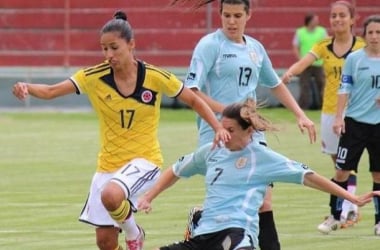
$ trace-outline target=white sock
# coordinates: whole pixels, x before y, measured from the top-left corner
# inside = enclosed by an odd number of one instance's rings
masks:
[[[356,185],[349,185],[347,188],[348,192],[353,193],[351,194],[355,194],[357,188]],[[356,214],[358,211],[358,206],[350,202],[351,206],[350,205],[349,211],[354,211]]]
[[[342,206],[342,211],[341,215],[343,218],[347,218],[347,216],[350,211],[354,211],[357,212],[358,210],[358,209],[357,205],[354,204],[347,200],[344,200]],[[348,185],[347,187],[347,191],[353,194],[355,194],[356,190],[356,186],[354,185]]]
[[[134,240],[139,236],[140,232],[140,231],[135,221],[133,214],[131,214],[131,216],[126,220],[122,223],[120,225],[121,229],[125,232],[125,238],[128,240]]]

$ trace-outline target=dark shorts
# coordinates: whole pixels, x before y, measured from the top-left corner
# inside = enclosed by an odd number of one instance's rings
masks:
[[[254,250],[252,239],[250,238],[248,246],[243,243],[240,247],[239,245],[247,236],[242,228],[229,228],[224,230],[213,233],[201,235],[192,238],[188,241],[183,241],[174,243],[168,246],[160,247],[160,250],[223,250],[227,249],[232,250],[234,249],[239,250]]]
[[[359,122],[349,117],[345,117],[345,132],[340,139],[337,153],[336,168],[344,170],[353,170],[357,172],[358,168],[358,164],[363,153],[364,149],[367,149],[369,156],[369,168],[371,172],[380,172],[380,124],[373,125]]]

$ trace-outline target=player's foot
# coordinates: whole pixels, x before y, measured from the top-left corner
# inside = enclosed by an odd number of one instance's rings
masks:
[[[143,249],[143,245],[145,238],[145,233],[143,229],[139,226],[138,227],[140,231],[140,232],[136,239],[134,240],[126,240],[126,244],[129,250],[141,250]]]
[[[374,233],[376,236],[380,236],[380,222],[376,224],[374,228]]]
[[[185,241],[188,241],[191,237],[192,233],[194,229],[197,225],[197,223],[200,218],[202,210],[202,207],[200,206],[195,206],[190,209],[188,216],[188,221],[187,225],[185,229],[184,238]]]
[[[346,228],[351,227],[358,223],[360,219],[360,214],[359,212],[351,211],[347,213],[347,218],[343,218],[341,219],[342,223],[341,224],[341,228]]]
[[[319,232],[326,234],[331,233],[329,232],[334,231],[340,228],[341,226],[341,222],[333,217],[333,215],[331,215],[327,217],[326,220],[317,227]]]

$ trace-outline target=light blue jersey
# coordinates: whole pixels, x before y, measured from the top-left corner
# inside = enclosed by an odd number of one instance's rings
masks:
[[[185,86],[198,89],[215,100],[225,105],[237,102],[245,101],[249,97],[256,99],[256,89],[258,84],[271,88],[275,87],[281,82],[273,68],[270,60],[262,44],[251,37],[244,35],[245,44],[240,44],[233,42],[226,37],[221,29],[203,37],[199,42],[195,48],[187,76],[185,82]],[[214,136],[212,128],[202,119],[198,120],[199,138],[199,145],[203,145],[212,141]]]
[[[180,158],[173,166],[173,172],[179,177],[189,177],[197,174],[205,175],[206,193],[201,219],[194,231],[194,236],[219,231],[227,228],[234,227],[243,228],[253,237],[255,246],[259,246],[257,238],[259,230],[259,222],[258,211],[262,204],[268,184],[275,182],[285,182],[302,184],[304,179],[304,174],[312,172],[306,165],[291,160],[256,142],[252,142],[247,147],[242,150],[232,152],[225,148],[218,148],[211,151],[211,144],[206,144],[193,153]]]
[[[347,108],[345,115],[359,122],[370,124],[380,124],[380,107],[376,105],[375,99],[380,97],[380,59],[368,57],[364,49],[360,49],[352,53],[347,58],[343,70],[341,81],[341,85],[338,94],[349,94]]]

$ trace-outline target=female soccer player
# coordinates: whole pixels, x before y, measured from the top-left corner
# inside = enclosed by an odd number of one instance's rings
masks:
[[[341,75],[343,64],[346,58],[351,52],[365,46],[364,40],[359,37],[352,34],[352,27],[355,21],[355,10],[349,2],[343,1],[337,1],[331,4],[330,15],[330,23],[333,36],[325,39],[313,46],[310,52],[289,68],[282,78],[285,83],[289,82],[290,78],[294,75],[298,75],[314,62],[319,59],[323,59],[323,67],[326,78],[323,96],[323,101],[321,117],[321,126],[322,152],[330,155],[335,167],[339,137],[333,133],[332,128],[336,113],[337,107],[337,92]],[[354,204],[344,201],[342,216],[342,221],[344,221],[343,227],[350,226],[357,222],[358,216],[358,209]],[[356,173],[352,172],[349,179],[349,191],[354,193],[356,189]]]
[[[216,114],[221,114],[225,106],[234,102],[244,101],[248,97],[256,98],[256,89],[258,84],[268,87],[281,103],[292,111],[296,117],[301,130],[307,129],[311,142],[315,142],[315,130],[313,122],[307,118],[285,85],[281,81],[273,68],[270,60],[262,44],[248,35],[244,34],[246,25],[251,16],[251,6],[249,0],[221,0],[219,9],[222,28],[201,38],[194,50],[185,84],[188,87],[193,89],[195,93],[205,100]],[[280,246],[275,226],[271,203],[271,187],[268,187],[267,195],[260,214],[260,249],[265,250],[279,250]],[[199,122],[199,146],[203,145],[212,141],[214,133],[209,125],[202,118]],[[265,145],[265,140],[263,133],[256,133],[253,135]],[[201,1],[196,1],[198,7],[202,5]],[[202,4],[205,4],[212,1],[207,1]]]
[[[206,194],[201,215],[195,226],[193,237],[189,240],[175,243],[158,249],[163,250],[202,249],[213,250],[221,249],[240,250],[250,250],[257,249],[258,223],[259,225],[258,211],[263,201],[267,186],[272,182],[285,182],[301,184],[345,198],[360,206],[371,201],[372,193],[358,197],[348,192],[326,178],[319,175],[311,170],[304,164],[289,159],[259,144],[252,135],[256,131],[264,131],[272,128],[271,124],[257,113],[254,101],[249,101],[244,104],[238,103],[228,105],[223,111],[221,123],[231,133],[231,139],[222,147],[210,150],[212,144],[207,144],[199,148],[193,153],[183,156],[171,167],[167,168],[153,187],[139,199],[138,208],[147,212],[151,211],[151,203],[159,194],[172,185],[180,178],[187,178],[198,174],[205,175]]]
[[[126,243],[129,250],[142,250],[144,231],[136,224],[132,212],[136,211],[136,197],[146,191],[155,181],[159,176],[162,163],[162,157],[157,136],[157,130],[159,119],[162,93],[172,97],[177,97],[195,110],[212,126],[216,134],[216,141],[220,140],[224,141],[228,140],[229,134],[221,125],[207,105],[172,74],[166,71],[136,59],[134,55],[135,42],[132,29],[123,12],[117,12],[112,20],[108,21],[101,30],[100,42],[106,62],[80,70],[67,80],[54,84],[35,84],[19,82],[14,85],[13,94],[23,101],[29,95],[43,99],[51,99],[72,93],[81,94],[87,94],[90,101],[99,118],[101,146],[98,156],[98,165],[91,186],[89,196],[80,216],[80,221],[88,223],[95,226],[97,247],[102,250],[123,249],[118,243],[118,235],[121,228],[125,233]]]
[[[343,70],[338,97],[337,113],[333,127],[334,131],[340,138],[336,163],[337,165],[335,174],[333,181],[343,188],[347,189],[347,181],[349,177],[350,171],[357,171],[360,158],[366,148],[369,155],[369,169],[372,175],[374,191],[380,191],[380,91],[380,15],[368,17],[364,23],[364,36],[367,46],[352,53],[347,58]],[[330,199],[331,215],[326,223],[320,228],[322,232],[328,233],[335,228],[334,225],[339,225],[341,200],[332,194]],[[375,226],[374,231],[375,235],[380,236],[380,201],[379,197],[374,197],[375,209]]]

